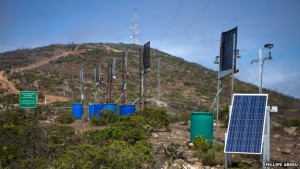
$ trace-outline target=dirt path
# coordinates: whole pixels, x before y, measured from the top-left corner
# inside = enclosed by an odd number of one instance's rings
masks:
[[[115,52],[119,53],[124,51],[121,50],[118,50],[109,46],[105,45],[103,45],[106,50]]]
[[[51,61],[55,60],[59,58],[67,56],[72,53],[74,52],[63,52],[62,54],[54,56],[54,57],[49,58],[42,60],[38,62],[25,67],[24,67],[13,69],[13,71],[23,71],[30,70],[34,68],[38,67],[42,65],[47,64]]]
[[[49,95],[45,95],[45,96],[47,103],[49,103],[59,101],[69,101],[70,99],[66,97],[61,96]]]
[[[61,54],[53,56],[54,57],[44,59],[36,63],[23,67],[13,69],[13,71],[24,71],[33,69],[39,67],[39,66],[47,64],[52,61],[59,59],[59,58],[68,56],[70,54],[74,54],[77,52],[81,52],[83,51],[78,51],[80,46],[79,44],[75,49],[74,51],[66,51]],[[0,71],[0,88],[5,89],[12,93],[17,94],[19,94],[19,90],[16,88],[14,83],[8,80],[6,76],[5,75],[4,71]],[[57,101],[68,101],[69,99],[70,98],[60,96],[50,95],[45,95],[45,97],[47,101],[47,103],[49,103]],[[122,52],[122,51],[112,48],[108,46],[104,45],[104,47],[108,50],[110,50],[116,52]]]
[[[13,71],[24,71],[33,69],[42,65],[47,64],[51,61],[58,59],[62,57],[69,56],[67,55],[71,54],[75,52],[64,51],[63,53],[50,58],[45,59],[31,65],[14,69]],[[5,75],[4,71],[0,71],[0,88],[5,89],[12,93],[17,94],[19,94],[19,90],[16,88],[14,83],[8,80],[6,76]],[[70,98],[59,96],[49,95],[45,95],[45,97],[48,103],[54,102],[57,101],[68,101],[69,99]]]
[[[4,76],[4,71],[0,71],[0,88],[5,89],[6,89],[12,93],[17,94],[19,93],[19,90],[17,90],[14,84],[15,83],[13,83],[7,79],[5,75]]]

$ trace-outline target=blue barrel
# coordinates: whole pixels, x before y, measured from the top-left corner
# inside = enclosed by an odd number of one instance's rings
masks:
[[[116,104],[112,103],[106,103],[108,104],[103,104],[103,105],[102,109],[106,109],[110,110],[114,113],[116,113],[117,109],[117,108]]]
[[[95,104],[89,104],[89,116],[88,114],[89,120],[91,120],[92,116],[95,115]]]
[[[77,119],[82,119],[83,109],[83,105],[80,103],[73,103],[72,110],[72,115]]]
[[[95,105],[94,111],[95,113],[94,114],[99,116],[100,118],[101,116],[101,112],[104,106],[102,105],[104,104],[95,104],[94,107]]]
[[[131,114],[135,113],[136,109],[135,105],[120,105],[120,116],[129,115],[133,115]]]

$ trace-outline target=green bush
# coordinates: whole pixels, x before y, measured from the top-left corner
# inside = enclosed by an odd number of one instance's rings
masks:
[[[213,162],[214,156],[214,151],[212,149],[208,149],[210,148],[210,146],[208,142],[204,137],[198,136],[198,138],[197,136],[193,142],[195,151],[194,156],[198,158],[204,165],[208,165],[210,166],[214,164],[214,160]]]
[[[149,135],[153,130],[153,128],[148,124],[147,123],[146,118],[141,116],[135,115],[137,116],[124,116],[120,118],[120,121],[116,122],[111,126],[113,126],[124,129],[125,130],[129,128],[135,128],[141,130],[145,132],[145,134]]]
[[[284,120],[282,125],[288,127],[300,127],[300,119],[294,118],[288,118]]]
[[[214,152],[211,150],[208,151],[204,153],[206,154],[201,154],[200,158],[202,163],[204,164],[202,165],[211,166],[215,165],[214,158]]]
[[[48,139],[49,143],[54,144],[66,144],[67,142],[72,140],[72,139],[75,135],[75,129],[73,127],[65,126],[56,125],[52,125],[48,127],[44,127],[43,130],[48,137]]]
[[[274,134],[284,134],[285,132],[283,128],[283,126],[275,126],[271,128],[271,132]]]
[[[197,137],[193,143],[194,145],[195,153],[194,151],[194,156],[200,159],[200,160],[203,164],[208,166],[219,165],[223,165],[224,163],[224,155],[223,151],[224,149],[224,145],[220,145],[218,144],[214,145],[211,149],[209,149],[209,145],[207,141],[202,137]]]
[[[103,125],[101,119],[98,115],[93,115],[91,119],[90,119],[92,124],[96,126],[100,126]]]
[[[103,125],[104,124],[111,124],[117,121],[119,117],[120,116],[116,113],[115,113],[111,110],[107,109],[103,109],[101,113],[101,117]]]
[[[139,129],[130,127],[131,128],[125,128],[112,126],[112,127],[105,128],[104,130],[96,131],[88,131],[84,133],[86,142],[88,143],[95,144],[105,144],[109,142],[111,142],[115,140],[125,141],[128,143],[133,145],[134,144],[139,141],[145,140],[147,139],[146,135],[144,131]]]
[[[23,159],[22,160],[19,164],[18,163],[16,168],[28,168],[32,169],[36,168],[37,169],[41,169],[48,168],[46,161],[46,159],[44,158],[39,157],[35,158],[30,158],[28,157]]]
[[[217,165],[223,165],[224,163],[224,145],[219,144],[215,144],[214,146],[213,144],[212,150],[214,154],[214,163]]]
[[[229,106],[226,106],[222,107],[219,111],[219,120],[224,123],[224,127],[227,128],[229,120]]]
[[[69,112],[67,113],[63,113],[59,115],[56,119],[56,121],[57,121],[62,124],[68,124],[72,123],[77,119],[72,115],[73,114]]]
[[[170,120],[170,116],[167,114],[165,109],[156,109],[150,108],[146,110],[146,114],[144,111],[145,110],[139,111],[136,114],[139,116],[144,116],[146,119],[146,123],[152,127],[154,131],[159,131],[157,130],[165,129],[169,126]]]
[[[214,144],[212,148],[214,152],[223,152],[224,150],[224,145],[220,144],[215,144],[215,146]]]
[[[297,127],[296,130],[296,134],[300,134],[300,127]]]
[[[0,113],[0,125],[3,125],[5,123],[10,123],[16,125],[22,125],[26,126],[39,124],[38,123],[38,121],[34,114],[29,112],[28,113],[23,110],[9,110],[3,113]]]
[[[205,138],[201,136],[197,136],[194,140],[193,143],[195,150],[198,150],[203,152],[208,150],[210,147],[210,146],[208,142]]]
[[[148,144],[142,143],[138,143],[134,146],[127,143],[123,141],[113,141],[112,143],[106,146],[100,146],[84,144],[76,146],[74,146],[69,150],[65,153],[61,155],[57,158],[53,164],[52,168],[67,168],[65,169],[74,168],[82,169],[89,168],[142,168],[142,165],[145,163],[151,164],[153,160],[153,157],[151,153],[151,148]]]
[[[119,119],[119,115],[115,113],[111,110],[107,109],[105,109],[101,111],[101,116],[95,115],[92,116],[91,122],[93,125],[98,126],[104,125],[111,124],[118,121]]]
[[[10,104],[14,104],[18,103],[19,99],[18,101],[18,95],[14,94],[9,94],[7,95],[1,96],[0,99],[0,103],[7,104],[5,103]],[[4,93],[4,90],[2,90],[0,91]]]
[[[188,112],[180,112],[182,113],[177,113],[171,117],[171,122],[174,123],[181,122],[185,122],[182,124],[187,125],[188,125],[188,123],[190,119],[190,113]]]

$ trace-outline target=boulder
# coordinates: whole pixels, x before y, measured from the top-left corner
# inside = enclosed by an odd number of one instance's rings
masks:
[[[158,139],[158,134],[156,133],[152,133],[152,137],[155,139]]]
[[[202,169],[203,167],[202,163],[200,162],[195,162],[193,165],[194,168],[197,169]]]
[[[194,144],[193,143],[189,143],[188,145],[190,148],[194,147]]]
[[[195,168],[183,160],[181,159],[177,159],[179,160],[175,160],[173,164],[171,165],[169,169],[195,169]]]
[[[187,161],[188,163],[192,163],[192,164],[199,161],[199,159],[194,157],[192,158],[188,158]]]
[[[284,130],[286,132],[290,135],[296,135],[296,131],[297,127],[285,127]]]
[[[284,148],[281,152],[284,154],[291,154],[291,149],[287,148]]]
[[[187,150],[183,152],[180,157],[182,159],[187,160],[191,158],[193,158],[193,152],[189,150]]]

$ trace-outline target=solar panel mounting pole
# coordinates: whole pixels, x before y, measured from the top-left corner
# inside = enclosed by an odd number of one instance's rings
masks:
[[[216,110],[217,108],[216,117],[216,124],[215,141],[217,144],[218,134],[218,122],[219,108],[220,100],[219,98],[220,94],[218,94],[220,90],[221,86],[222,81],[221,83],[220,72],[221,71],[219,68],[218,74],[217,89],[217,95],[218,93],[217,97]]]
[[[147,116],[147,105],[146,94],[147,90],[146,92],[147,87],[146,82],[147,77],[147,73],[145,69],[144,72],[145,70],[144,75],[144,113],[146,118]]]
[[[263,68],[263,64],[264,62],[262,60],[262,49],[259,49],[259,75],[260,83],[259,92],[261,95],[262,91],[262,80]]]
[[[235,42],[236,44],[235,39],[236,34],[234,34],[233,37],[233,49],[232,64],[232,76],[231,91],[231,101],[233,96],[234,81],[234,72],[235,74],[234,69],[234,63],[236,50],[235,47]]]
[[[267,107],[266,118],[265,128],[264,137],[263,149],[262,160],[262,166],[264,169],[269,168],[265,166],[266,161],[267,162],[270,162],[270,108],[269,106]]]
[[[142,60],[141,51],[141,47],[139,47],[139,73],[140,79],[140,83],[139,87],[140,87],[139,91],[140,89],[139,93],[140,97],[139,102],[139,109],[141,112],[142,106],[142,84],[143,80],[142,69]]]
[[[214,133],[215,140],[214,138],[215,143],[217,142],[218,134],[218,121],[219,109],[220,101],[219,97],[220,95],[222,82],[221,79],[221,71],[220,56],[216,56],[216,58],[214,62],[214,64],[219,64],[219,67],[217,79],[217,92],[215,100],[216,100],[216,121],[215,134]]]

